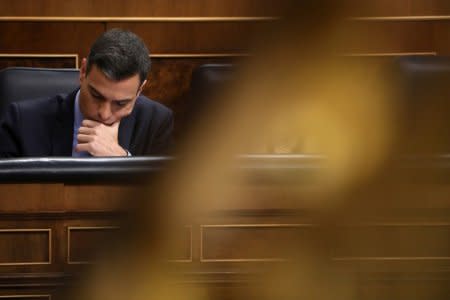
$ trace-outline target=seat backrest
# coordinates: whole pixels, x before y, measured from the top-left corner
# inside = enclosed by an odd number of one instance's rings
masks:
[[[30,99],[57,95],[58,94],[66,94],[74,90],[79,86],[79,69],[61,69],[39,68],[13,67],[0,70],[0,113],[12,102]]]
[[[222,100],[216,96],[229,84],[233,81],[236,67],[231,64],[203,64],[194,69],[192,75],[190,85],[190,89],[188,94],[184,101],[185,108],[182,116],[178,118],[178,121],[185,133],[187,132],[198,123],[203,121],[205,116],[210,113],[213,108],[221,107],[221,103],[218,102]]]
[[[411,56],[397,59],[401,78],[404,84],[404,90],[407,102],[404,106],[408,117],[408,135],[414,138],[414,144],[409,147],[414,148],[428,148],[438,152],[450,152],[450,141],[449,137],[450,127],[450,57],[438,56]]]
[[[191,100],[189,104],[189,111],[193,114],[201,113],[208,109],[209,107],[218,105],[215,95],[222,90],[221,89],[226,87],[226,85],[231,83],[234,77],[234,74],[236,70],[236,66],[229,64],[205,64],[200,66],[193,71],[190,85],[191,95]]]
[[[198,96],[203,98],[209,94],[214,92],[219,89],[224,85],[232,80],[235,72],[236,67],[231,64],[204,64],[195,69],[192,74],[191,83],[191,91]]]
[[[407,56],[397,59],[397,66],[400,73],[400,77],[405,85],[406,91],[408,97],[409,105],[418,105],[429,106],[436,103],[436,101],[445,101],[442,103],[450,103],[450,57],[438,56]]]
[[[213,85],[219,84],[230,80],[236,67],[231,64],[205,64],[200,66],[193,71],[191,83],[191,88],[210,87]]]
[[[442,56],[405,56],[398,59],[400,66],[405,72],[409,72],[410,74],[431,73],[437,73],[450,72],[450,57]]]

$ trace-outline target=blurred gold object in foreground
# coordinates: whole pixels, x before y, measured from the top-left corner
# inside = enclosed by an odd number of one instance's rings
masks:
[[[445,253],[449,243],[447,215],[439,215],[440,223],[428,215],[420,215],[422,205],[449,205],[442,198],[449,190],[441,186],[402,181],[408,173],[398,169],[393,160],[399,153],[398,142],[408,139],[402,135],[406,118],[398,82],[393,74],[371,60],[345,56],[344,45],[354,39],[345,13],[333,1],[318,1],[315,5],[307,1],[294,7],[299,14],[273,24],[272,30],[261,35],[264,45],[242,68],[234,85],[222,95],[225,105],[208,112],[188,140],[176,164],[142,198],[160,205],[144,204],[139,213],[140,232],[130,240],[131,245],[113,268],[101,267],[100,276],[94,277],[88,293],[94,299],[225,299],[361,299],[395,298],[395,294],[424,296],[428,293],[444,300],[445,286],[420,289],[413,284],[404,292],[401,280],[389,288],[381,284],[379,288],[370,286],[377,280],[356,280],[361,273],[372,279],[378,274],[414,274],[422,269],[436,271],[448,257]],[[237,155],[244,153],[275,154],[314,154],[324,158],[314,164],[318,169],[312,181],[294,177],[300,172],[280,175],[267,168],[262,171],[278,180],[267,183],[253,183],[251,174],[236,161]],[[193,223],[192,244],[201,245],[194,249],[193,262],[169,266],[164,263],[174,229]],[[197,280],[192,285],[180,283],[194,275],[212,278],[220,273],[225,278],[251,276],[251,281],[237,280],[237,287],[222,279],[229,289],[214,285],[214,279]],[[411,242],[416,237],[424,242],[429,238],[430,228],[438,230],[430,251]],[[285,257],[264,257],[274,248]],[[216,252],[206,253],[206,246],[211,246]],[[437,200],[433,202],[425,195],[434,195]],[[170,272],[173,266],[178,266],[178,272]],[[251,257],[252,253],[261,253],[260,257]],[[280,237],[288,231],[293,234]]]

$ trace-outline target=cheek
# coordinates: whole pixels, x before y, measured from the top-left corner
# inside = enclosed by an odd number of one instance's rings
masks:
[[[84,116],[90,118],[92,118],[93,115],[95,115],[97,108],[94,102],[89,93],[81,93],[80,96],[80,107]]]
[[[131,108],[127,107],[128,108],[121,108],[116,110],[113,114],[117,120],[118,120],[129,115],[131,113],[132,109],[132,106]]]
[[[113,112],[114,119],[116,120],[116,121],[121,119],[127,116],[131,113],[131,110],[122,108],[122,109],[117,110]]]

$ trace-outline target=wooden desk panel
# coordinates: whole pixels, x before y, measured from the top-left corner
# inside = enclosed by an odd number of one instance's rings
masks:
[[[0,184],[0,213],[26,213],[39,212],[62,211],[62,202],[64,195],[64,185],[59,183],[45,184],[36,183],[24,184],[19,183],[15,184],[11,183],[12,184]]]
[[[292,253],[302,254],[304,249],[321,249],[320,255],[341,272],[357,279],[359,299],[370,299],[377,293],[384,295],[410,295],[411,285],[404,280],[415,277],[423,295],[427,292],[438,295],[449,282],[450,203],[449,198],[450,185],[445,183],[401,184],[389,197],[381,199],[379,194],[369,191],[351,194],[366,206],[358,206],[361,212],[367,212],[367,216],[351,216],[345,219],[312,211],[309,196],[321,188],[310,183],[293,182],[282,184],[267,184],[267,177],[263,177],[266,181],[246,181],[239,198],[210,207],[182,226],[177,234],[171,233],[175,227],[142,227],[165,222],[136,223],[134,228],[143,231],[136,235],[145,245],[147,236],[152,230],[164,237],[170,234],[175,240],[166,253],[179,272],[186,272],[185,281],[206,286],[213,293],[234,295],[238,289],[245,294],[249,290],[243,287],[255,283],[261,274],[256,273],[263,267],[270,270],[283,263],[295,265],[302,261]],[[24,298],[50,294],[56,300],[55,287],[70,282],[70,277],[80,271],[95,258],[97,249],[108,244],[102,242],[104,235],[114,234],[121,225],[121,216],[126,212],[130,217],[131,209],[140,209],[129,205],[144,200],[139,198],[141,186],[112,183],[80,184],[82,183],[44,183],[0,184],[0,280],[0,295],[31,295]],[[159,216],[157,210],[139,215]],[[381,200],[386,204],[382,209],[374,204]],[[160,198],[145,194],[148,201]],[[130,251],[127,255],[130,262],[135,258]],[[163,208],[157,205],[150,205],[151,209]],[[408,202],[401,197],[409,194]],[[385,190],[392,192],[391,186]]]
[[[50,228],[44,229],[34,229],[36,228],[25,229],[12,228],[10,229],[0,229],[0,266],[17,266],[51,264],[52,254],[52,232]]]

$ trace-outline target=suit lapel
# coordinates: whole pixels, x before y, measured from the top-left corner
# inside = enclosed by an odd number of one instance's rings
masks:
[[[52,156],[71,156],[72,152],[73,133],[74,113],[74,103],[76,92],[79,90],[76,90],[68,95],[66,98],[59,96],[57,98],[57,114],[53,130],[52,141]]]
[[[118,140],[121,147],[125,149],[130,150],[130,146],[132,137],[133,129],[135,126],[135,110],[133,110],[133,112],[128,116],[122,119],[119,126]]]

